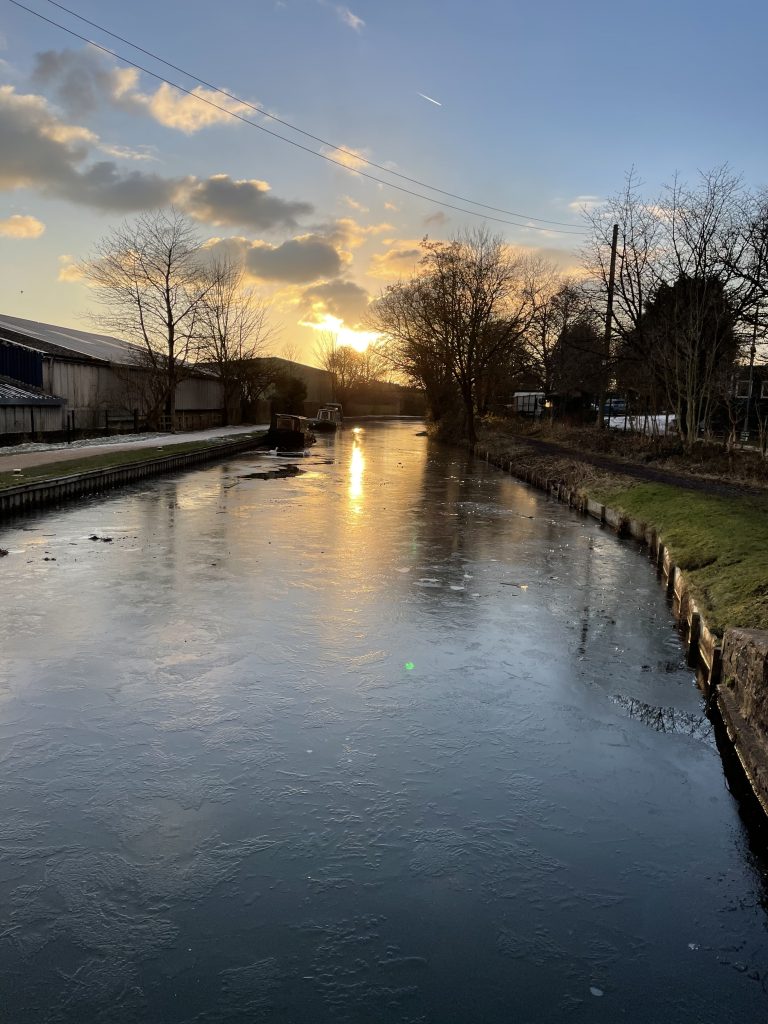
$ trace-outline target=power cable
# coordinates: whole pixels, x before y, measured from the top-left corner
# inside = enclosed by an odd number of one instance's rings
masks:
[[[101,44],[52,19],[16,0],[8,1],[43,21],[88,44],[186,95],[296,148],[377,183],[436,205],[472,216],[515,227],[562,235],[585,235],[584,229],[566,229],[512,221],[460,207],[382,179],[358,168],[352,168],[342,161],[303,145],[214,102]],[[349,151],[339,150],[348,153],[367,165],[371,162]],[[261,113],[265,113],[261,108],[253,107]],[[250,105],[233,97],[235,101]]]
[[[82,22],[96,29],[197,82],[201,85],[234,101],[310,139],[362,162],[369,166],[418,186],[478,207],[525,220],[532,220],[540,223],[564,227],[574,230],[581,230],[571,223],[543,218],[495,207],[443,189],[394,170],[311,133],[228,91],[216,86],[191,72],[146,49],[138,44],[83,16],[55,0],[46,0],[52,5]]]

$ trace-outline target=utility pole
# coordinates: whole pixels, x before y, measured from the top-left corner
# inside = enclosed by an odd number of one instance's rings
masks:
[[[601,389],[598,402],[598,429],[604,429],[604,411],[611,354],[611,337],[616,263],[618,235],[618,226],[616,222],[613,226],[606,315],[604,339],[603,370],[601,377]]]
[[[741,438],[742,443],[749,443],[750,415],[754,382],[754,367],[756,352],[756,346],[759,322],[760,306],[759,300],[756,296],[750,351],[749,374],[748,391],[745,414]],[[764,254],[762,244],[758,255],[757,274],[757,286],[759,290],[760,285]]]

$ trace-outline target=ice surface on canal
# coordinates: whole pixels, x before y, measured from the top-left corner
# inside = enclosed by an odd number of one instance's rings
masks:
[[[10,554],[2,563],[0,778],[0,996],[12,1021],[315,1022],[634,1021],[756,1021],[766,1017],[764,885],[724,780],[718,754],[661,593],[643,556],[598,527],[482,464],[431,446],[414,425],[399,423],[323,439],[292,480],[246,479],[265,458],[251,456],[16,521],[0,535]]]

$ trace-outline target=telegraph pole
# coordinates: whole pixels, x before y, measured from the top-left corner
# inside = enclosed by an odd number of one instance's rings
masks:
[[[604,411],[611,354],[611,336],[616,263],[618,235],[618,226],[616,222],[613,226],[606,315],[604,339],[603,370],[601,377],[601,388],[598,403],[598,429],[604,429]]]

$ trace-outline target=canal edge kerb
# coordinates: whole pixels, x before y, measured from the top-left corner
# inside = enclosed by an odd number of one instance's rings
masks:
[[[756,676],[768,688],[768,631],[726,629],[722,641],[711,631],[691,594],[683,572],[673,561],[670,551],[663,542],[658,529],[593,500],[585,492],[569,487],[562,480],[552,480],[528,467],[517,467],[509,457],[496,456],[482,446],[475,446],[474,455],[610,528],[620,537],[631,538],[646,547],[660,581],[665,588],[685,646],[687,665],[696,671],[699,684],[706,698],[707,713],[723,726],[751,790],[768,821],[768,743],[764,732],[749,721],[749,712],[754,694]]]
[[[255,447],[262,441],[263,433],[246,439],[222,443],[191,451],[147,459],[120,466],[102,468],[21,485],[0,490],[0,519],[47,505],[59,503],[91,493],[98,493],[115,488],[134,481],[171,472],[182,471],[198,464],[246,451]]]

